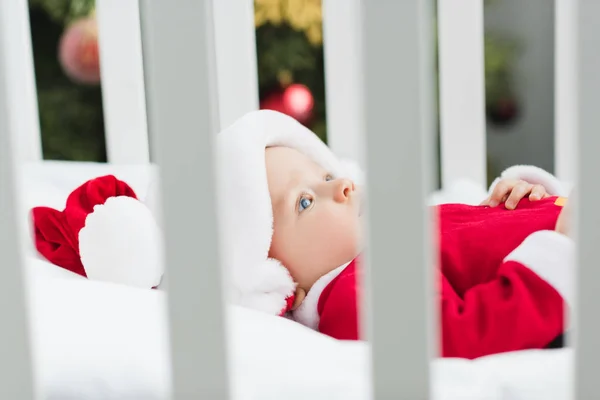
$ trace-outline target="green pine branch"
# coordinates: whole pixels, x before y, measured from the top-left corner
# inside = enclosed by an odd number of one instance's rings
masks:
[[[38,7],[44,10],[54,22],[62,25],[66,25],[79,18],[89,15],[95,9],[95,0],[29,0],[30,7]]]

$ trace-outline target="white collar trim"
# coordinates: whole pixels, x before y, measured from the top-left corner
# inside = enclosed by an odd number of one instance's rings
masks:
[[[318,312],[318,302],[323,291],[333,279],[334,279],[351,263],[348,262],[320,277],[313,285],[307,294],[304,300],[298,308],[291,313],[292,319],[312,329],[317,330],[320,319]]]

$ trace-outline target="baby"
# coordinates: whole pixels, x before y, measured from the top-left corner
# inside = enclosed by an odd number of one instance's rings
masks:
[[[499,182],[489,198],[479,207],[451,204],[438,206],[440,212],[442,345],[442,356],[472,358],[505,351],[544,347],[563,332],[563,298],[551,278],[543,277],[551,261],[535,259],[537,250],[552,258],[553,247],[562,253],[568,239],[550,231],[566,232],[566,219],[558,218],[563,208],[563,199],[549,196],[543,186],[516,180],[507,179]],[[292,312],[293,318],[337,339],[359,339],[357,303],[360,285],[360,266],[357,260],[361,247],[361,207],[359,189],[350,179],[334,179],[331,174],[299,151],[286,147],[269,147],[265,152],[268,183],[273,211],[274,228],[269,256],[282,262],[286,266],[297,285]]]
[[[360,176],[340,160],[310,131],[292,119],[276,112],[259,111],[247,115],[218,135],[220,209],[224,264],[231,271],[232,297],[237,304],[275,314],[285,313],[304,325],[338,339],[359,340],[358,306],[360,298],[362,238]],[[556,178],[535,167],[519,166],[519,173],[503,174],[504,179],[494,184],[490,197],[482,205],[447,204],[434,207],[438,215],[439,250],[437,262],[442,356],[471,358],[513,350],[544,348],[564,332],[563,309],[571,301],[570,282],[574,244],[567,235],[568,221],[563,210],[567,199],[560,197]],[[402,267],[401,254],[386,267]]]
[[[271,147],[266,150],[266,161],[268,185],[273,209],[273,235],[269,256],[280,261],[289,271],[297,284],[294,309],[300,305],[315,282],[328,273],[354,259],[358,254],[360,246],[361,220],[361,206],[358,189],[350,179],[334,179],[332,175],[299,151],[286,147]]]

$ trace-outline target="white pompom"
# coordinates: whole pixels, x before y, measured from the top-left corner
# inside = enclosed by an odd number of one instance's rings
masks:
[[[79,248],[81,260],[89,279],[123,284],[143,288],[151,288],[159,284],[163,273],[162,256],[162,242],[161,233],[157,224],[149,209],[140,201],[130,197],[120,196],[109,198],[104,205],[98,205],[94,207],[94,211],[87,216],[85,226],[79,233]]]

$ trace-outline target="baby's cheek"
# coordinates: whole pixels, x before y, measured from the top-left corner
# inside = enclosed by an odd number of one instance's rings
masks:
[[[352,220],[344,220],[337,223],[329,225],[324,231],[329,239],[323,241],[328,244],[329,251],[335,253],[337,258],[346,262],[349,257],[353,258],[356,254],[359,248],[360,226]]]
[[[283,242],[278,235],[279,231],[278,229],[274,229],[273,234],[271,240],[271,244],[269,249],[268,256],[271,258],[279,259],[279,257],[281,253],[281,243],[284,243]]]

